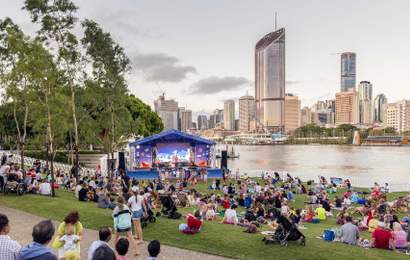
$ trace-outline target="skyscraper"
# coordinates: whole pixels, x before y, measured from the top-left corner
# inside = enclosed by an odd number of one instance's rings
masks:
[[[197,129],[200,130],[204,130],[208,129],[208,123],[207,116],[205,115],[198,115],[197,122]]]
[[[410,131],[410,100],[402,100],[395,103],[387,104],[386,109],[386,121],[385,126],[395,128],[395,130],[401,133],[408,131]]]
[[[257,129],[266,129],[273,132],[284,132],[285,106],[285,29],[281,28],[264,36],[262,39],[257,42],[255,49],[255,92],[256,114]]]
[[[384,94],[380,94],[376,96],[373,102],[373,118],[374,122],[380,123],[384,123],[385,121],[386,112],[387,100],[386,96]]]
[[[255,116],[255,100],[253,96],[246,95],[239,98],[239,131],[243,132],[247,132],[251,131],[251,121],[254,120]]]
[[[224,129],[227,130],[235,130],[235,101],[233,100],[226,100],[224,103]]]
[[[300,116],[301,102],[298,98],[298,97],[291,94],[286,94],[285,99],[285,133],[292,132],[297,129],[300,125]]]
[[[368,81],[361,81],[358,87],[358,91],[359,113],[359,123],[362,124],[373,124],[372,111],[372,95],[373,89],[372,84]]]
[[[175,101],[171,99],[172,100],[167,100],[166,101],[165,96],[164,94],[160,96],[159,96],[157,100],[154,101],[154,107],[155,111],[159,116],[161,118],[164,125],[164,130],[174,129],[178,129],[178,103]]]
[[[180,113],[181,119],[181,131],[187,132],[192,126],[192,111],[190,110],[185,109],[181,109]]]
[[[349,90],[351,88],[355,88],[356,84],[356,54],[352,52],[346,52],[341,54],[341,92],[345,92]]]

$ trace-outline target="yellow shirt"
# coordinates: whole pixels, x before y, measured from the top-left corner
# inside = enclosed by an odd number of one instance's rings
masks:
[[[368,228],[369,232],[373,232],[378,226],[379,221],[378,219],[374,219],[374,218],[370,220],[368,226]]]
[[[326,220],[326,210],[322,207],[320,207],[316,209],[315,212],[317,216],[318,219],[321,220]]]

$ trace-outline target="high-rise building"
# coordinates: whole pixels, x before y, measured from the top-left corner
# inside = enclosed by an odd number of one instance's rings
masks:
[[[181,127],[181,131],[186,132],[192,127],[192,111],[190,110],[184,109],[180,109],[180,113]]]
[[[159,116],[162,120],[164,126],[164,130],[174,129],[178,129],[178,103],[175,101],[171,99],[172,100],[167,100],[166,101],[165,96],[164,94],[160,96],[159,96],[157,100],[154,101],[154,107],[155,111]]]
[[[357,124],[358,122],[358,111],[359,113],[358,106],[358,97],[357,93],[353,87],[346,92],[342,92],[336,93],[336,111],[335,122],[337,125],[344,124]]]
[[[272,132],[283,132],[285,124],[285,40],[285,29],[281,28],[264,36],[262,39],[257,42],[255,49],[255,92],[256,114],[256,121],[258,129],[266,129]]]
[[[208,120],[206,115],[198,115],[197,122],[197,129],[200,130],[204,130],[208,129]]]
[[[368,81],[361,81],[358,87],[358,91],[359,111],[359,123],[362,124],[368,125],[369,124],[373,124],[372,111],[372,95],[373,89],[372,84]]]
[[[397,131],[401,133],[408,131],[410,131],[410,100],[401,100],[401,101],[394,103],[387,104],[386,109],[386,121],[385,126],[388,127],[392,127]]]
[[[372,111],[373,117],[373,121],[379,123],[384,123],[385,121],[386,112],[387,100],[386,96],[384,94],[380,94],[376,96],[373,102],[373,113]]]
[[[223,113],[224,119],[224,129],[227,130],[235,130],[235,101],[233,100],[226,100],[224,103],[224,115]]]
[[[208,122],[208,128],[211,129],[215,128],[215,115],[213,114],[211,115],[210,116]]]
[[[286,94],[285,99],[285,132],[287,133],[292,132],[297,129],[300,125],[300,118],[301,102],[298,98],[298,97],[291,94]]]
[[[305,126],[305,125],[313,123],[312,122],[312,113],[310,108],[306,106],[301,109],[301,126]]]
[[[251,131],[251,122],[254,120],[255,116],[255,100],[253,96],[246,95],[239,98],[239,131],[243,132],[247,132]]]
[[[352,52],[346,52],[341,54],[341,92],[345,92],[349,90],[351,88],[355,88],[356,86],[356,54]]]

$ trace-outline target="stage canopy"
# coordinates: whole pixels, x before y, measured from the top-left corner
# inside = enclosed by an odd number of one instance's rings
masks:
[[[149,145],[154,146],[159,143],[188,143],[192,146],[199,145],[212,145],[216,144],[213,141],[193,135],[189,134],[173,129],[171,130],[167,130],[155,135],[141,139],[129,144],[130,146],[143,145]]]

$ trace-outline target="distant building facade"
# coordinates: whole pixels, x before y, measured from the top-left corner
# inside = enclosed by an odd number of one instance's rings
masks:
[[[359,113],[359,123],[362,124],[366,125],[373,124],[372,109],[372,102],[373,88],[372,84],[368,81],[361,81],[359,85],[358,86],[358,91]]]
[[[351,88],[355,88],[356,86],[356,54],[352,52],[346,52],[341,54],[341,92],[346,92]]]
[[[239,98],[239,131],[244,132],[250,132],[252,128],[252,122],[254,121],[255,117],[255,100],[253,96],[246,95]]]
[[[336,125],[345,124],[357,124],[358,122],[358,97],[357,93],[354,88],[352,88],[345,92],[340,92],[336,94],[336,102],[335,100],[336,108],[336,117],[335,121]]]
[[[197,129],[200,130],[204,130],[208,129],[208,120],[206,115],[198,115],[197,120]]]
[[[410,131],[410,100],[402,100],[395,103],[391,103],[386,106],[386,122],[385,126],[388,127],[392,127],[397,131],[401,133],[408,131]]]
[[[192,128],[192,111],[190,110],[184,109],[180,109],[180,113],[181,127],[181,131],[186,132],[190,129]]]
[[[235,130],[235,101],[233,100],[226,100],[224,103],[224,115],[223,113],[224,119],[223,118],[224,123],[224,129],[227,130]]]
[[[292,132],[297,129],[300,125],[300,118],[301,102],[298,98],[298,97],[291,94],[286,94],[285,99],[285,132],[288,133]]]
[[[154,101],[154,107],[155,111],[159,116],[162,120],[164,126],[164,130],[177,129],[178,129],[178,103],[175,101],[171,99],[172,100],[167,100],[165,99],[165,95],[163,94],[163,95],[159,96],[157,100]]]
[[[373,121],[377,123],[383,123],[387,120],[385,119],[386,113],[386,109],[388,100],[384,94],[379,94],[374,98],[372,109],[373,107],[373,114],[372,112],[373,117]]]
[[[311,109],[308,107],[306,106],[301,109],[301,126],[306,126],[304,125],[311,124],[312,122],[312,116]]]

